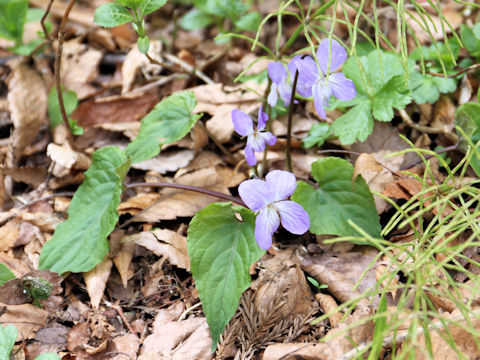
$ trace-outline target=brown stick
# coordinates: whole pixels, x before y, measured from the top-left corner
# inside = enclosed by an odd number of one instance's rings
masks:
[[[62,118],[67,128],[67,141],[73,150],[73,135],[71,131],[63,100],[63,95],[61,89],[61,81],[60,72],[61,58],[63,49],[63,45],[65,33],[64,31],[69,14],[76,0],[70,0],[61,22],[59,30],[58,39],[58,46],[55,58],[54,73],[55,71],[55,83],[59,105]]]

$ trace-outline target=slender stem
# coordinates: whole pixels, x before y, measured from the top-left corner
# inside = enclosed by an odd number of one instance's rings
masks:
[[[289,172],[292,172],[291,147],[291,142],[292,122],[293,112],[295,97],[296,88],[298,79],[298,73],[299,75],[298,68],[295,73],[290,100],[288,118],[287,129],[287,133],[286,156],[286,167]]]
[[[449,146],[439,149],[435,151],[436,154],[440,154],[452,151],[454,151],[458,150],[458,142],[457,144]],[[404,170],[409,169],[414,166],[418,164],[422,163],[423,159],[420,159],[403,166],[402,167],[400,170]],[[426,155],[425,158],[425,160],[429,159],[433,157],[433,155]]]
[[[242,206],[247,207],[245,203],[240,199],[236,197],[218,192],[210,190],[189,185],[177,184],[161,182],[154,182],[148,183],[142,182],[144,183],[135,183],[125,184],[126,188],[145,187],[162,187],[179,189],[183,190],[196,192],[215,197],[228,201],[235,203]]]
[[[448,75],[445,77],[449,78],[454,78],[466,72],[468,72],[476,69],[480,67],[480,64],[474,64],[470,66],[461,70],[454,74]],[[431,72],[426,73],[428,74],[439,77],[444,77],[446,76],[445,75],[441,73]]]
[[[267,107],[268,106],[268,112],[267,110],[268,119],[271,119],[272,111],[272,107],[268,105],[267,100],[271,89],[272,81],[269,76],[268,78],[268,82],[267,87],[265,91],[263,104],[263,108]],[[267,164],[268,145],[266,145],[264,150],[263,155],[261,166],[259,174],[259,177],[263,177]],[[266,129],[268,131],[270,131],[271,126],[271,122],[267,122]]]
[[[64,104],[62,91],[61,86],[60,69],[62,52],[63,50],[63,44],[65,33],[64,31],[69,14],[76,0],[70,0],[70,1],[66,9],[59,28],[58,41],[58,46],[55,58],[54,73],[55,71],[55,83],[59,105],[62,118],[66,126],[67,130],[67,140],[73,149],[73,135],[71,131],[69,123]]]
[[[52,41],[52,40],[46,28],[45,23],[46,17],[47,17],[49,13],[54,0],[50,0],[44,13],[40,21],[41,27],[46,39],[50,42]]]

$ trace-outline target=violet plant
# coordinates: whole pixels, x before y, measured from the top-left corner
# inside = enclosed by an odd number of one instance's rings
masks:
[[[268,120],[268,115],[262,111],[262,107],[260,107],[258,113],[258,120],[257,128],[254,130],[253,122],[250,116],[242,111],[235,109],[232,112],[232,119],[235,131],[240,135],[247,137],[247,143],[244,150],[246,160],[249,166],[253,166],[257,164],[257,160],[254,152],[260,152],[264,151],[266,144],[273,145],[276,143],[277,139],[271,132],[264,131]]]
[[[359,236],[358,227],[373,238],[380,236],[380,228],[373,198],[364,180],[359,176],[353,179],[353,166],[346,161],[338,158],[320,159],[312,165],[312,178],[317,182],[316,186],[296,180],[290,160],[286,166],[290,171],[272,169],[264,179],[245,180],[238,187],[240,198],[204,189],[179,184],[151,183],[142,185],[171,187],[199,192],[228,201],[209,205],[195,214],[190,223],[187,236],[188,253],[191,261],[191,269],[213,340],[212,345],[214,350],[226,325],[234,315],[243,292],[251,283],[249,268],[271,247],[280,224],[292,234],[301,235],[308,231],[318,235]],[[68,219],[58,226],[52,238],[43,246],[39,267],[60,273],[91,271],[107,256],[109,246],[108,237],[117,224],[119,218],[117,208],[120,202],[125,179],[131,163],[147,160],[159,154],[163,145],[179,140],[189,132],[202,115],[192,115],[196,100],[192,91],[177,92],[163,100],[142,120],[139,135],[127,148],[109,147],[97,150],[92,157],[92,163],[70,205]],[[282,63],[279,48],[274,53],[266,48],[274,60],[268,67],[271,84],[264,96],[264,101],[258,112],[257,127],[249,115],[239,110],[234,110],[231,115],[235,131],[246,138],[245,155],[248,165],[255,166],[257,162],[255,154],[264,151],[278,140],[275,135],[266,130],[269,113],[280,97],[289,109],[289,131],[285,150],[289,155],[291,127],[293,109],[299,102],[295,98],[296,93],[304,97],[313,96],[315,107],[321,117],[325,117],[325,108],[331,95],[342,100],[355,98],[356,91],[352,81],[336,71],[347,58],[345,49],[335,40],[322,40],[316,52],[316,60],[304,55],[294,56],[286,66]],[[162,6],[165,0],[145,1],[122,0],[102,6],[96,15],[97,23],[109,27],[128,22],[139,23],[143,16]],[[138,31],[140,48],[145,52],[148,48],[148,39],[143,31]],[[112,8],[119,15],[111,20],[107,15]],[[289,40],[282,50],[283,55],[293,42]],[[126,187],[143,186],[128,183]]]

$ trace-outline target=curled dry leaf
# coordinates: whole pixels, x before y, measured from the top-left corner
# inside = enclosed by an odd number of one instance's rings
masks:
[[[53,168],[53,174],[58,177],[62,177],[68,175],[72,169],[85,170],[89,168],[91,162],[90,158],[85,155],[81,153],[71,149],[66,145],[60,146],[53,143],[50,143],[47,148],[47,156],[58,165]]]
[[[162,70],[162,66],[156,64],[152,64],[148,58],[138,50],[138,46],[134,44],[126,56],[122,66],[122,95],[132,90],[136,75],[141,71],[148,80],[152,76],[160,74]],[[161,56],[162,48],[162,42],[157,40],[155,41],[150,41],[150,47],[148,53],[151,57],[159,61],[163,61]]]
[[[0,251],[6,251],[13,247],[16,243],[20,236],[20,218],[13,218],[0,228]]]
[[[140,342],[136,335],[130,334],[120,336],[116,337],[112,340],[118,354],[113,357],[112,356],[112,360],[125,360],[127,355],[130,359],[135,359],[140,345]]]
[[[27,339],[32,339],[35,337],[36,331],[44,327],[48,316],[48,312],[31,304],[11,305],[0,303],[0,309],[2,309],[2,315],[0,315],[0,324],[4,325],[13,324],[16,328],[18,332],[17,341],[23,341]]]
[[[32,186],[36,187],[43,183],[46,177],[47,173],[47,167],[22,167],[18,168],[14,167],[15,168],[2,168],[1,171],[4,174],[11,177],[14,181],[18,182],[22,182]]]
[[[135,249],[135,244],[131,242],[127,241],[121,241],[120,249],[118,253],[113,260],[116,267],[122,280],[122,283],[125,289],[127,288],[127,284],[128,280],[133,274],[129,271],[130,265]]]
[[[81,38],[77,38],[64,42],[63,47],[63,51],[60,71],[62,83],[66,89],[72,90],[76,92],[79,99],[83,99],[97,91],[94,87],[88,84],[98,76],[98,67],[103,55],[101,52],[81,42]]]
[[[313,308],[313,297],[310,288],[307,283],[304,273],[300,269],[300,261],[291,250],[280,251],[275,257],[262,262],[262,269],[257,280],[252,284],[252,288],[256,289],[255,304],[256,311],[261,312],[262,308],[266,308],[271,305],[272,299],[279,298],[284,299],[283,306],[278,310],[282,314],[281,319],[309,314]]]
[[[150,232],[142,232],[138,234],[130,235],[123,238],[122,241],[135,243],[148,249],[158,256],[163,256],[167,258],[171,264],[187,270],[190,270],[190,263],[187,251],[187,246],[186,237],[183,236],[173,231],[166,229],[158,229]]]
[[[47,98],[47,92],[42,78],[38,72],[28,64],[21,62],[16,62],[13,66],[12,71],[6,81],[9,90],[7,97],[9,107],[10,115],[14,125],[14,130],[12,136],[13,154],[16,161],[23,151],[37,135],[41,127],[46,124]]]
[[[164,322],[161,327],[155,326],[152,334],[147,337],[144,342],[140,351],[139,360],[152,360],[157,359],[182,360],[186,359],[207,360],[214,358],[210,351],[212,343],[209,332],[207,323],[205,318],[191,318],[186,320],[180,321]]]
[[[318,293],[314,295],[319,304],[323,313],[327,314],[332,313],[329,317],[329,321],[332,328],[336,327],[340,322],[342,318],[342,314],[338,312],[333,312],[338,306],[333,297],[327,294]]]
[[[99,305],[105,289],[111,271],[112,263],[111,259],[106,259],[95,267],[95,268],[83,274],[92,307],[96,309]]]

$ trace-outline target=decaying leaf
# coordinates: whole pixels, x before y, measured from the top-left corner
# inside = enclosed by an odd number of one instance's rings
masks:
[[[106,284],[110,275],[112,265],[112,261],[110,259],[106,259],[95,267],[95,268],[84,274],[84,278],[87,288],[88,293],[90,297],[90,301],[93,308],[98,308],[105,289]]]
[[[161,174],[164,174],[168,172],[173,172],[179,169],[186,167],[189,163],[194,157],[194,150],[176,150],[174,151],[162,152],[161,154],[149,160],[137,163],[132,164],[132,168],[148,171],[149,170],[155,171]]]
[[[121,242],[132,242],[148,249],[157,255],[166,257],[170,263],[181,268],[189,270],[190,268],[190,261],[187,252],[187,248],[186,237],[167,229],[158,229],[150,232],[142,232],[138,234],[130,235],[123,238]]]
[[[17,341],[23,341],[27,339],[32,339],[35,337],[36,331],[44,327],[46,323],[48,315],[47,311],[40,309],[36,306],[31,304],[11,305],[0,303],[0,309],[3,309],[2,313],[0,316],[0,324],[4,325],[13,324],[18,330]]]
[[[21,62],[14,65],[10,74],[6,81],[9,89],[7,97],[9,107],[10,115],[14,125],[14,131],[12,135],[13,154],[15,160],[19,157],[25,149],[37,135],[41,127],[46,124],[47,98],[47,91],[42,78],[38,72],[32,67],[26,63]]]

